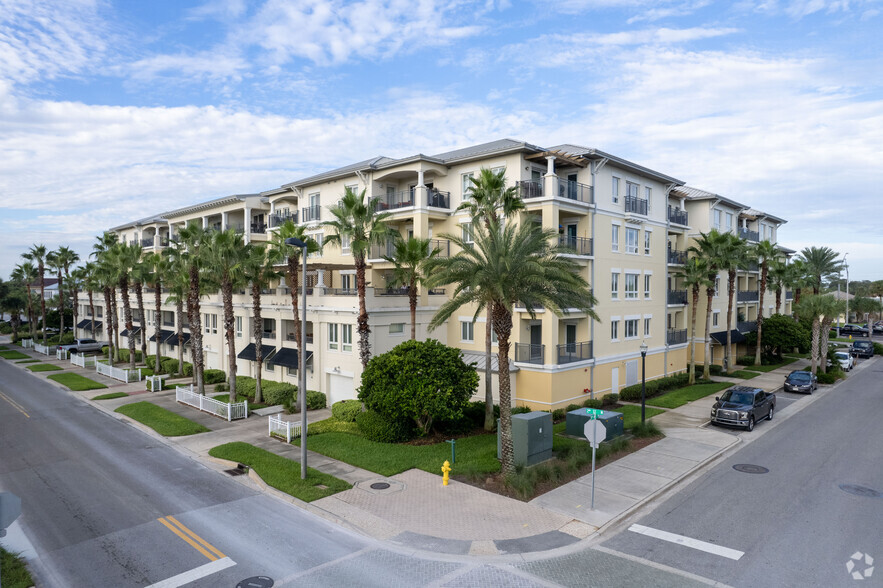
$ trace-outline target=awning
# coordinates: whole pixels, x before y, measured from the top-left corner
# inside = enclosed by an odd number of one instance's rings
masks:
[[[237,354],[237,358],[252,361],[256,361],[256,347],[254,343],[252,343]],[[262,344],[262,349],[263,361],[267,361],[275,350],[275,346]]]
[[[164,340],[164,343],[171,346],[178,346],[178,339],[177,332],[172,332],[169,337]],[[184,332],[183,335],[183,339],[184,345],[189,344],[191,337],[190,333]]]
[[[78,323],[77,328],[88,330],[91,330],[92,326],[92,319],[86,319]],[[95,330],[97,331],[101,330],[102,326],[102,321],[96,320],[94,322]]]
[[[133,336],[139,336],[140,334],[140,327],[134,327],[132,333]],[[124,329],[120,334],[120,336],[127,337],[129,336],[129,332],[128,329]]]
[[[282,347],[279,350],[269,363],[279,366],[295,369],[299,369],[299,353],[297,349],[292,348]],[[305,361],[309,361],[313,355],[313,351],[307,350],[306,352]]]
[[[719,331],[721,332],[711,333],[710,337],[719,344],[723,346],[727,344],[727,331]],[[733,344],[745,342],[747,340],[745,336],[737,330],[733,329],[731,332],[731,340]]]
[[[159,337],[160,341],[166,341],[164,340],[174,333],[172,331],[164,330],[160,330]],[[150,336],[149,341],[156,341],[156,333]]]
[[[82,329],[88,327],[86,326],[91,324],[91,319],[84,319],[77,324],[77,328],[78,328]]]

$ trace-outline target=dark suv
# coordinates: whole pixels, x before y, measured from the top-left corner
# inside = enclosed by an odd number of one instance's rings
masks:
[[[860,325],[854,324],[846,324],[840,327],[840,335],[868,336],[868,329]]]
[[[760,388],[737,386],[726,390],[723,395],[715,398],[716,402],[711,409],[711,423],[715,424],[745,427],[748,431],[752,431],[757,420],[765,418],[772,420],[775,408],[776,398],[775,394],[766,392]]]
[[[857,357],[870,358],[874,356],[874,347],[872,341],[855,341],[852,346],[852,354]]]

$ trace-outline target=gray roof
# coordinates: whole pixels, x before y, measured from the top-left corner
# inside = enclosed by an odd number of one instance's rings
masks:
[[[617,164],[619,166],[654,178],[665,183],[672,183],[681,186],[685,183],[675,178],[635,163],[594,148],[585,147],[571,144],[562,144],[549,148],[550,151],[560,151],[569,155],[580,156],[587,159],[606,159]]]
[[[435,159],[441,160],[446,163],[478,157],[485,156],[489,154],[515,150],[531,150],[539,152],[543,151],[543,148],[523,142],[506,138],[490,142],[446,152],[432,156]]]
[[[673,195],[683,195],[689,200],[720,200],[736,208],[743,210],[749,210],[748,206],[736,201],[718,194],[692,187],[684,185],[678,187],[673,190]]]
[[[787,221],[768,213],[753,208],[743,211],[747,214],[757,217],[764,217],[782,224],[786,223]]]

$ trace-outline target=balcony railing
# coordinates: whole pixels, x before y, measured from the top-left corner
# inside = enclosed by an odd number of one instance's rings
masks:
[[[154,243],[154,237],[151,237],[147,238],[142,238],[141,241],[141,246],[144,247],[153,247]]]
[[[579,342],[560,344],[556,345],[557,353],[557,364],[563,364],[592,359],[593,355],[593,349],[591,340],[586,342]]]
[[[250,226],[250,232],[260,234],[266,233],[267,225],[263,223],[252,222]]]
[[[564,235],[559,235],[558,242],[559,246],[566,247],[575,251],[577,255],[589,256],[593,255],[593,241],[591,238],[587,238]]]
[[[450,205],[451,199],[450,192],[442,191],[433,188],[427,191],[427,206],[437,208],[450,209]]]
[[[558,188],[557,193],[557,197],[583,202],[589,204],[594,203],[593,187],[570,180],[558,178],[557,183]]]
[[[312,206],[304,207],[302,210],[303,222],[317,221],[320,220],[320,213],[321,209],[320,205],[314,205]]]
[[[528,181],[521,181],[517,182],[518,194],[523,199],[528,199],[539,198],[543,196],[543,185],[541,181],[533,180]]]
[[[667,332],[667,344],[672,345],[682,344],[687,342],[687,329],[669,329]]]
[[[515,343],[515,361],[517,362],[537,364],[544,364],[544,345],[540,344],[533,344]]]
[[[688,225],[688,212],[672,206],[668,206],[668,219],[671,223],[683,225]]]
[[[269,227],[274,228],[280,226],[288,220],[290,220],[296,224],[298,221],[298,215],[297,210],[293,212],[277,212],[269,215]]]
[[[407,207],[411,207],[415,205],[415,194],[413,189],[384,194],[377,197],[378,203],[378,208],[381,210],[392,210]]]
[[[625,196],[625,212],[646,215],[648,214],[648,200],[632,196]]]
[[[673,291],[669,290],[667,293],[667,304],[672,305],[687,305],[687,291],[683,290]]]
[[[756,242],[759,241],[759,234],[757,231],[753,231],[743,228],[739,228],[738,233],[739,237],[745,240],[752,241]]]
[[[682,265],[686,264],[687,258],[687,252],[673,249],[669,249],[667,253],[668,264]]]
[[[384,244],[375,244],[370,247],[369,259],[375,260],[379,260],[385,257],[393,257],[395,253],[395,240],[390,239]]]
[[[408,296],[409,291],[408,287],[405,286],[401,287],[374,287],[375,296]]]
[[[296,335],[293,331],[287,333],[286,338],[287,341],[294,342],[296,341]],[[313,344],[313,334],[309,332],[306,336],[305,343],[309,344]]]
[[[446,239],[434,239],[430,241],[430,251],[433,249],[438,249],[437,257],[446,258],[450,256],[450,242]]]
[[[785,300],[793,300],[794,296],[794,295],[793,291],[786,291],[785,294]]]
[[[741,291],[741,290],[737,292],[737,302],[755,302],[759,300],[759,293],[756,291]]]
[[[435,295],[444,295],[445,293],[445,289],[443,288],[433,288],[428,290],[428,295],[432,296]]]
[[[753,331],[756,331],[757,327],[756,321],[737,321],[736,325],[736,329],[741,333],[745,333]]]

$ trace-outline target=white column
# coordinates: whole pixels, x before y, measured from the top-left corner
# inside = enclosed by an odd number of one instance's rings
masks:
[[[202,218],[202,223],[203,229],[207,229],[208,227],[208,218],[204,216]]]
[[[318,270],[317,271],[317,282],[316,287],[318,288],[322,288],[326,287],[326,285],[324,281],[325,274],[325,270],[320,269]]]
[[[680,198],[680,210],[685,210],[685,198]]]
[[[228,223],[229,213],[227,212],[222,212],[222,223],[221,227],[222,231],[226,231],[229,227]]]
[[[555,156],[548,156],[546,157],[547,161],[547,175],[555,175],[555,171],[554,162],[556,158]]]
[[[422,169],[418,170],[418,180],[417,184],[419,188],[424,186],[424,172]]]
[[[246,244],[250,242],[251,227],[252,219],[251,214],[251,210],[248,206],[244,210],[244,241]]]

